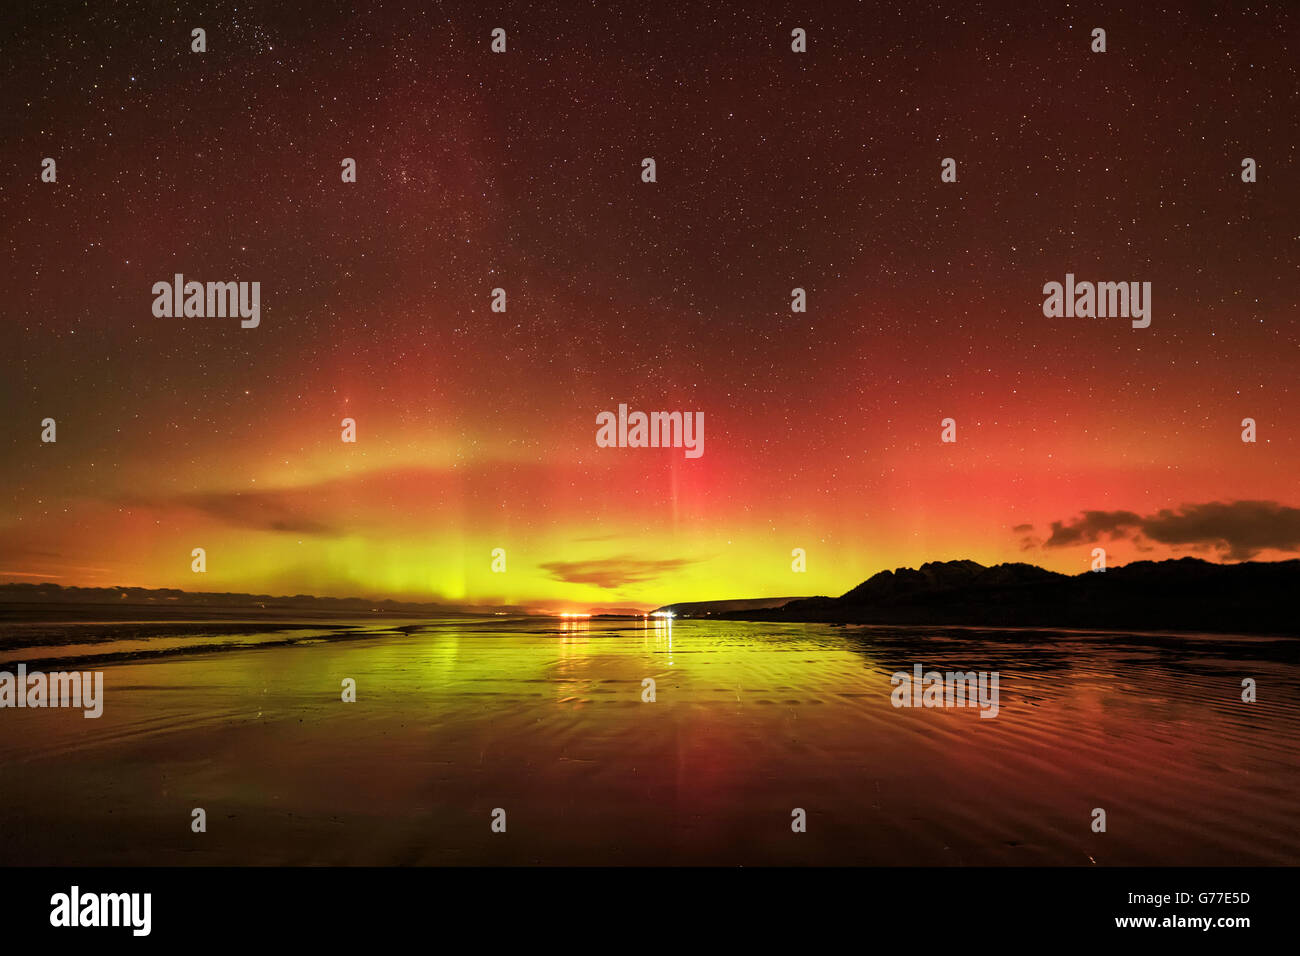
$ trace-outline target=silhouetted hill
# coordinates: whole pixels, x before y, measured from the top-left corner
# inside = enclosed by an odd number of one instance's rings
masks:
[[[651,613],[670,612],[679,617],[699,617],[718,616],[726,612],[741,612],[750,610],[774,607],[801,600],[808,600],[804,598],[781,597],[776,598],[739,599],[697,602],[680,602],[662,606]]]
[[[757,621],[792,621],[916,625],[1066,627],[1134,630],[1192,630],[1247,633],[1300,634],[1300,560],[1215,564],[1191,557],[1157,562],[1141,561],[1100,572],[1086,572],[1071,576],[1020,563],[986,567],[972,561],[937,562],[878,573],[838,598],[818,597],[796,600],[774,608],[724,612],[720,617]]]

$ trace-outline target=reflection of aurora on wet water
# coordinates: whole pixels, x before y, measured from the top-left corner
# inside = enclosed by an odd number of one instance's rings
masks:
[[[49,863],[335,863],[1038,864],[1300,863],[1291,795],[1300,784],[1300,685],[1293,639],[742,623],[646,617],[622,620],[577,617],[430,621],[333,628],[316,621],[292,644],[284,631],[237,635],[183,654],[184,625],[156,638],[132,637],[127,656],[94,665],[104,672],[104,716],[87,722],[77,712],[6,710],[0,760],[14,770],[0,794],[0,815],[17,823],[3,845],[6,858]],[[927,672],[989,671],[1000,675],[998,716],[985,720],[977,708],[895,708],[891,678],[922,661]],[[157,821],[188,810],[201,791],[221,838],[190,844]],[[495,807],[509,811],[511,840],[492,842],[485,820]],[[1095,841],[1087,823],[1101,793],[1110,812],[1105,842]],[[1243,672],[1271,691],[1247,707],[1239,699]],[[806,810],[806,831],[791,841],[791,808]],[[339,703],[339,682],[355,680],[356,704]],[[163,645],[158,657],[137,656],[150,639]],[[95,647],[70,631],[75,648]],[[58,644],[39,648],[58,661]]]

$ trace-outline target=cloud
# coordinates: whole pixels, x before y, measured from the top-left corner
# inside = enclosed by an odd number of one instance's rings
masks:
[[[607,589],[654,579],[666,573],[678,570],[696,562],[692,559],[644,559],[628,556],[618,556],[605,559],[581,561],[559,561],[546,563],[539,566],[555,579],[567,583],[588,584]]]
[[[1142,523],[1144,519],[1136,513],[1128,511],[1084,511],[1081,517],[1070,523],[1055,521],[1051,523],[1052,533],[1045,543],[1045,547],[1066,547],[1099,540],[1103,535],[1112,538],[1129,536],[1129,531]]]
[[[1049,548],[1067,547],[1097,541],[1103,538],[1132,540],[1141,550],[1150,550],[1149,542],[1198,550],[1215,550],[1232,560],[1248,560],[1264,550],[1300,551],[1300,508],[1286,506],[1274,501],[1234,501],[1183,505],[1177,509],[1164,509],[1144,517],[1129,511],[1086,511],[1071,522],[1052,521],[1052,533],[1044,545]]]
[[[555,488],[578,488],[591,484],[599,477],[584,465],[566,465],[558,469],[539,463],[507,463],[487,459],[453,466],[380,468],[318,478],[291,485],[233,487],[223,484],[149,495],[137,491],[104,499],[107,504],[168,514],[183,512],[254,530],[304,535],[377,535],[412,536],[418,528],[480,528],[485,535],[510,526],[547,520],[563,527],[580,525],[590,519],[589,505],[581,495],[567,492],[556,493]],[[643,524],[643,517],[632,502],[663,491],[649,476],[603,517],[615,528],[625,522]],[[592,534],[593,541],[605,533],[600,529]]]
[[[290,532],[309,535],[333,534],[339,531],[334,526],[301,513],[295,503],[296,493],[287,494],[277,491],[260,491],[252,493],[204,493],[188,497],[187,503],[198,510],[231,524],[261,530]]]
[[[189,494],[156,501],[151,501],[132,496],[121,501],[126,505],[155,507],[173,505],[192,509],[231,525],[255,530],[285,532],[308,535],[322,535],[338,533],[340,529],[303,512],[310,506],[310,496],[299,489],[242,492],[210,492]]]

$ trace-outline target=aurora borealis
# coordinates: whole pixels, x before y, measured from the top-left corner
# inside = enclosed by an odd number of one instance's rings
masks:
[[[1201,13],[1080,5],[1055,13],[1008,3],[980,15],[950,4],[706,10],[702,5],[385,4],[368,13],[219,4],[184,11],[121,2],[49,19],[38,10],[6,11],[0,186],[4,350],[0,362],[0,581],[383,597],[576,609],[845,591],[879,569],[957,557],[1084,571],[1098,542],[1115,565],[1138,558],[1279,559],[1300,551],[1296,392],[1300,273],[1296,131],[1300,94],[1294,10],[1279,2]],[[1042,286],[1067,274],[1152,283],[1154,321],[1044,316]],[[596,415],[619,406],[703,412],[708,450],[597,447]],[[261,283],[261,321],[154,316],[152,286],[174,276]],[[1105,26],[1108,52],[1090,53],[1088,32]],[[791,28],[808,29],[808,53],[790,51]],[[191,27],[207,30],[207,52],[190,52]],[[190,572],[193,547],[208,552],[203,579]],[[344,157],[357,159],[357,183],[339,181]],[[957,182],[940,182],[942,158],[957,159]],[[791,549],[807,550],[807,573],[791,573]],[[508,31],[507,52],[490,52],[491,29]],[[1242,157],[1258,161],[1258,181],[1241,181]],[[790,311],[794,287],[807,289],[807,313]],[[356,420],[357,443],[340,442],[341,420]],[[42,158],[57,160],[57,182],[41,182]],[[940,442],[940,421],[956,420],[957,442]],[[657,181],[641,181],[642,157],[656,158]],[[489,309],[496,287],[508,290],[507,312]],[[1258,441],[1241,441],[1243,418],[1258,422]],[[506,549],[507,572],[491,571],[492,549]],[[57,443],[40,441],[45,418],[57,421]]]

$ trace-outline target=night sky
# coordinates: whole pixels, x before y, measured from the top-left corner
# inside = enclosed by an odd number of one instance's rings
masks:
[[[0,581],[394,597],[584,609],[695,600],[843,592],[880,569],[958,557],[1085,572],[1099,543],[1115,566],[1137,558],[1282,559],[1300,552],[1300,186],[1300,9],[1289,3],[1203,4],[1204,13],[1151,4],[924,4],[892,4],[359,4],[105,3],[0,12],[0,288],[3,292],[0,418]],[[596,414],[618,408],[704,412],[706,452],[596,447]],[[237,318],[154,317],[151,286],[178,273],[188,280],[261,282],[261,326],[244,330]],[[1044,283],[1085,280],[1152,282],[1152,322],[1043,316]],[[191,572],[192,548],[207,549],[207,574]],[[791,312],[792,288],[807,289],[807,313]],[[342,418],[356,418],[357,443],[340,441]],[[1107,52],[1090,52],[1092,28],[1107,30]],[[791,549],[807,550],[807,573],[791,572]],[[940,182],[943,158],[957,159],[957,182]],[[506,549],[507,573],[491,572],[491,549]],[[507,30],[507,52],[490,51],[492,28]],[[808,30],[808,52],[791,51],[793,28]],[[340,181],[344,157],[357,160],[357,183]],[[194,27],[206,29],[207,52],[190,52]],[[57,420],[57,443],[40,441],[44,418]],[[1258,181],[1242,182],[1242,158],[1257,160]],[[957,421],[957,442],[939,441],[945,417]],[[1245,417],[1257,420],[1258,442],[1240,440]],[[43,158],[57,161],[57,182],[41,182]],[[642,158],[655,158],[657,182],[642,182]],[[507,290],[507,312],[490,310],[495,287]]]

